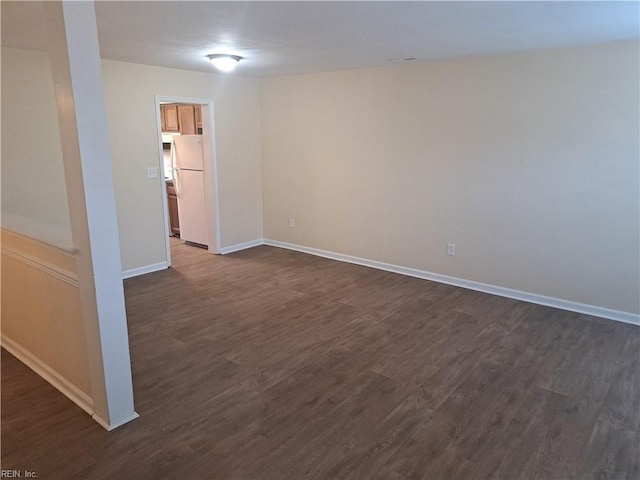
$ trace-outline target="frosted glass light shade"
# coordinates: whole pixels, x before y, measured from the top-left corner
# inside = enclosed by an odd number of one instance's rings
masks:
[[[215,67],[219,70],[225,72],[229,72],[233,70],[236,66],[242,57],[236,55],[224,54],[211,54],[207,56]]]

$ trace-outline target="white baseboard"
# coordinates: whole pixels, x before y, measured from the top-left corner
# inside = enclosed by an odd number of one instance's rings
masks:
[[[77,388],[70,382],[16,342],[12,340],[5,335],[2,335],[1,342],[2,346],[15,357],[40,376],[90,415],[94,415],[93,404],[91,397]]]
[[[112,423],[110,423],[101,417],[96,414],[92,415],[92,419],[102,426],[105,430],[110,431],[115,429],[139,417],[139,415],[135,412],[132,414]]]
[[[242,250],[259,246],[264,244],[264,240],[261,238],[255,240],[233,245],[228,247],[224,247],[220,249],[220,254],[224,255]]]
[[[1,345],[10,353],[20,361],[53,386],[87,413],[99,424],[108,431],[112,430],[140,416],[135,412],[131,415],[111,423],[101,418],[94,412],[92,400],[90,396],[80,390],[66,379],[16,342],[12,340],[5,335],[1,336]]]
[[[364,266],[418,278],[437,282],[495,295],[570,311],[613,320],[635,325],[640,325],[640,315],[632,313],[586,304],[556,298],[478,282],[386,263],[294,244],[264,238],[265,245],[288,249],[340,261]]]
[[[122,278],[125,279],[134,277],[166,269],[169,267],[166,261],[158,263],[132,269],[126,270],[122,272]]]

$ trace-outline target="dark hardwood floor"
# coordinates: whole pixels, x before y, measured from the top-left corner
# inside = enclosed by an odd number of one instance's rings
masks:
[[[2,469],[34,470],[40,479],[487,479],[582,479],[593,478],[638,479],[640,475],[640,328],[265,246],[215,258],[199,248],[174,243],[172,269],[125,281],[137,420],[107,433],[82,411],[10,355],[2,351]]]

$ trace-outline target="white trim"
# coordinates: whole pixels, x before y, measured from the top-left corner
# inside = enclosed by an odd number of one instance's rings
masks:
[[[194,104],[208,104],[213,102],[212,98],[189,97],[184,97],[168,95],[155,95],[156,99],[160,102],[167,103]]]
[[[455,286],[477,291],[560,309],[613,320],[635,325],[640,325],[640,315],[632,313],[566,300],[468,280],[386,263],[304,246],[268,239],[264,239],[264,244],[271,246],[293,250],[335,260],[364,266]]]
[[[1,343],[4,348],[20,361],[53,386],[90,415],[94,414],[92,398],[88,395],[80,390],[65,378],[20,345],[3,334],[1,339]]]
[[[163,213],[164,217],[164,227],[166,263],[169,267],[171,265],[170,234],[170,222],[168,208],[167,188],[165,179],[164,158],[164,154],[162,136],[162,131],[160,105],[161,99],[158,95],[154,95],[155,106],[155,110],[157,126],[159,164],[161,193]],[[123,278],[130,278],[125,276],[125,272],[123,272]]]
[[[102,418],[96,414],[92,414],[92,419],[102,426],[106,431],[111,431],[139,417],[139,413],[133,412],[133,414],[118,421],[114,423],[110,423]]]
[[[169,268],[168,262],[160,262],[153,264],[126,270],[122,272],[122,278],[126,279],[150,273],[162,270]]]
[[[226,247],[220,249],[220,254],[224,255],[227,254],[258,246],[262,245],[265,243],[264,239],[257,239],[250,241],[241,243]]]
[[[13,248],[3,245],[1,250],[3,254],[22,263],[37,269],[77,288],[79,287],[78,275],[74,272],[69,271],[54,264],[40,259],[40,258],[21,252]]]
[[[202,137],[208,135],[211,139],[211,171],[213,206],[213,218],[208,218],[211,223],[208,229],[209,242],[208,249],[209,253],[214,254],[220,253],[220,221],[219,188],[216,149],[214,103],[213,99],[171,96],[165,95],[154,95],[159,152],[158,153],[162,184],[162,196],[165,224],[165,241],[167,265],[171,267],[171,260],[169,232],[170,231],[168,205],[164,175],[164,163],[162,145],[162,134],[160,108],[160,103],[197,104],[207,107],[207,114],[206,122],[203,116]]]

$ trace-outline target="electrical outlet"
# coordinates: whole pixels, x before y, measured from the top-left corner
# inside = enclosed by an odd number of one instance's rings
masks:
[[[147,178],[149,179],[153,179],[158,178],[158,172],[157,167],[147,167]]]
[[[289,227],[291,228],[295,228],[295,218],[293,217],[289,217]]]
[[[447,254],[450,256],[455,256],[455,244],[453,243],[448,243],[447,246]]]

